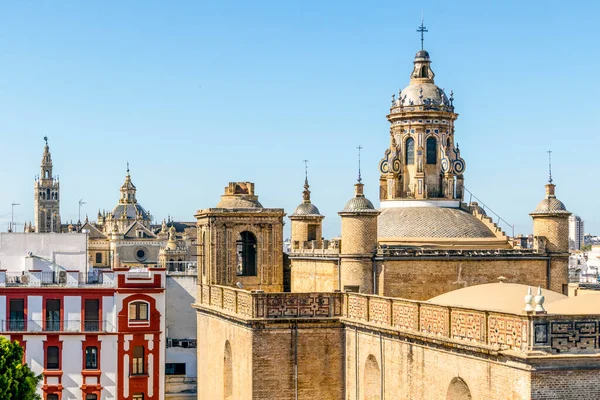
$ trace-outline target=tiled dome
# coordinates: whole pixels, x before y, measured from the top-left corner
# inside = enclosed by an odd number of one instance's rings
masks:
[[[321,216],[321,215],[317,207],[311,203],[302,203],[296,208],[294,212],[291,216]]]

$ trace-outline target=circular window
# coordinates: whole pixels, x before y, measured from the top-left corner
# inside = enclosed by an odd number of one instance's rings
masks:
[[[135,255],[137,259],[137,260],[142,261],[146,259],[147,257],[147,250],[144,248],[140,248],[136,249]]]

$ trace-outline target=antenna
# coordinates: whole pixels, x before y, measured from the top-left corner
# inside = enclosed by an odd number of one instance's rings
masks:
[[[424,25],[424,21],[423,14],[422,12],[421,21],[421,25],[418,27],[417,32],[419,32],[421,35],[421,50],[424,50],[424,33],[429,31],[427,29]]]
[[[551,155],[552,151],[550,150],[548,150],[547,153],[548,153],[549,169],[549,182],[550,184],[554,181],[552,179],[551,166]]]
[[[358,151],[358,183],[360,183],[362,182],[361,173],[361,150],[364,148],[360,145],[357,147]]]

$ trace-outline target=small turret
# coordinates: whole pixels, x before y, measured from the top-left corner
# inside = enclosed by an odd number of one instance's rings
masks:
[[[320,213],[317,207],[311,203],[309,185],[306,173],[305,178],[303,196],[303,202],[297,206],[293,214],[289,216],[291,222],[292,252],[304,248],[306,243],[309,248],[311,247],[311,242],[314,243],[315,248],[322,248],[322,222],[324,218]]]

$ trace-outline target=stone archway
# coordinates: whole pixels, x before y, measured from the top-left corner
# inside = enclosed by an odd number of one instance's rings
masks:
[[[381,379],[380,376],[380,370],[379,366],[375,357],[371,353],[368,357],[365,364],[364,373],[364,384],[363,382],[364,393],[363,400],[380,400],[381,393],[380,388]]]
[[[464,380],[459,377],[454,377],[450,383],[446,396],[446,400],[471,400],[472,396],[468,386]]]
[[[223,387],[224,399],[227,400],[233,399],[233,371],[232,354],[230,342],[226,340],[224,348],[224,357],[223,361],[224,365],[223,374]]]

